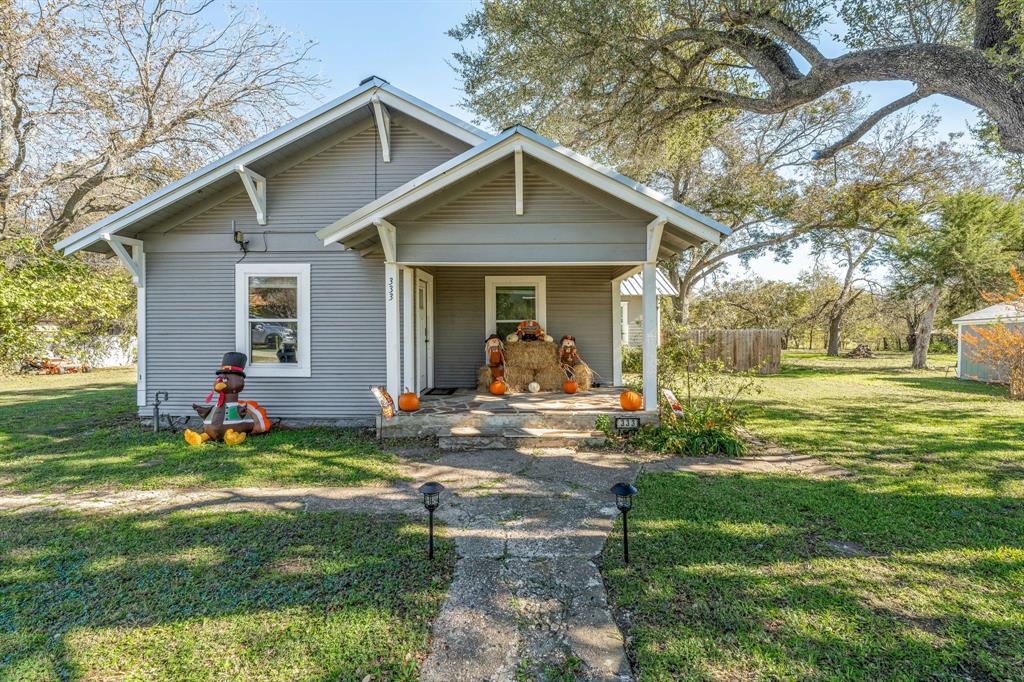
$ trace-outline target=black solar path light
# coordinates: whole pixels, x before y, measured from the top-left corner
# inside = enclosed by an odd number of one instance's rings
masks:
[[[431,561],[434,557],[434,513],[439,506],[441,493],[444,489],[443,485],[437,482],[427,482],[418,489],[423,496],[423,505],[427,509],[429,516],[428,557]]]
[[[610,489],[616,498],[616,505],[622,515],[623,527],[623,538],[624,564],[629,565],[628,523],[627,516],[633,505],[633,498],[638,492],[637,488],[631,484],[624,482],[618,482]]]

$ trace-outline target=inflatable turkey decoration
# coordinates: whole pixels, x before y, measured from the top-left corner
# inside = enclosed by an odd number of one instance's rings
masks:
[[[224,354],[221,367],[216,373],[215,384],[202,405],[193,404],[193,408],[203,420],[203,429],[199,432],[188,429],[183,434],[188,445],[198,446],[209,440],[221,440],[230,446],[244,442],[248,434],[259,434],[269,430],[270,424],[264,409],[254,401],[240,401],[238,397],[245,385],[245,367],[248,357],[243,353],[232,352]]]

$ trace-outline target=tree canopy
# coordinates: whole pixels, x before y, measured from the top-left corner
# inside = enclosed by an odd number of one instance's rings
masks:
[[[735,110],[774,115],[794,109],[856,82],[911,81],[917,89],[868,113],[859,124],[820,149],[822,159],[855,142],[887,116],[930,95],[945,94],[979,107],[993,122],[1005,149],[1024,153],[1024,24],[1024,0],[919,0],[911,3],[883,0],[595,0],[487,0],[451,34],[474,45],[455,57],[472,107],[487,119],[578,121],[579,134],[607,139],[646,135],[698,112]],[[831,57],[820,49],[822,35],[831,34],[844,50]]]

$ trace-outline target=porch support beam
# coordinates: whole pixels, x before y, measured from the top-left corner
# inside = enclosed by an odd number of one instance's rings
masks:
[[[622,345],[626,340],[622,336],[621,301],[621,285],[623,281],[633,276],[642,270],[642,266],[638,266],[625,272],[613,279],[611,283],[612,289],[613,369],[613,386],[622,386]]]
[[[396,399],[401,390],[401,372],[399,314],[399,267],[397,263],[388,261],[384,264],[385,284],[385,333],[386,387],[391,396]]]
[[[245,189],[255,210],[258,224],[264,227],[267,223],[267,182],[265,177],[256,173],[240,163],[236,168]]]
[[[416,351],[414,307],[415,297],[415,269],[410,267],[402,267],[402,297],[403,317],[402,321],[403,335],[403,390],[408,390],[416,392],[416,369],[415,365]]]
[[[660,248],[664,227],[667,222],[667,217],[659,216],[652,221],[647,225],[646,262],[656,262]]]
[[[656,262],[648,261],[643,266],[643,387],[644,409],[650,411],[656,410],[658,390],[657,383],[658,318],[656,282]]]
[[[395,262],[397,258],[397,230],[395,226],[382,218],[378,218],[373,221],[377,228],[384,254],[386,262]]]
[[[376,125],[379,135],[382,147],[382,154],[383,162],[389,163],[391,159],[390,146],[390,115],[386,106],[381,102],[379,97],[375,95],[371,100]]]
[[[132,272],[133,280],[137,290],[137,328],[136,332],[137,354],[137,407],[145,407],[147,394],[146,383],[146,266],[144,246],[141,240],[104,233],[101,238],[108,242],[114,252],[118,257]]]
[[[515,215],[519,216],[524,215],[524,192],[523,169],[523,149],[521,144],[514,149],[515,182]]]

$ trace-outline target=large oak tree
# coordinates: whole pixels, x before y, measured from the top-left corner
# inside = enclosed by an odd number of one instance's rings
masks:
[[[777,115],[854,83],[874,81],[910,81],[917,89],[867,114],[861,124],[819,151],[825,158],[861,137],[884,117],[932,94],[945,94],[979,107],[994,123],[1003,146],[1013,152],[1024,152],[1024,64],[1022,60],[1024,0],[839,0],[542,0],[487,0],[452,34],[474,45],[456,58],[472,106],[487,118],[518,119],[528,112],[577,118],[592,135],[641,134],[699,111],[736,110]],[[820,37],[837,30],[842,53],[828,57],[819,47]]]

